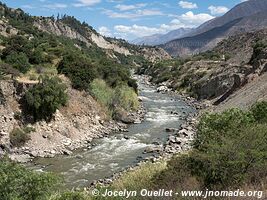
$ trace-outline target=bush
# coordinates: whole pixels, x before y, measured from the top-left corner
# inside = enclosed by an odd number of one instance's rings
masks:
[[[62,74],[64,74],[71,79],[73,87],[76,89],[86,90],[88,89],[90,84],[94,79],[98,77],[96,67],[90,65],[89,61],[82,57],[78,55],[71,54],[69,55],[64,57],[62,61],[59,63],[58,68],[58,72]]]
[[[46,120],[50,120],[52,116],[56,111],[58,109],[62,106],[66,105],[67,101],[66,87],[59,78],[55,77],[51,78],[45,77],[43,77],[39,83],[32,88],[27,91],[25,95],[26,103],[28,108],[27,108],[33,116],[35,120],[40,120],[44,119]]]
[[[190,172],[200,178],[204,182],[204,186],[210,188],[217,188],[224,189],[228,187],[237,187],[246,181],[253,184],[253,180],[260,182],[261,178],[267,176],[267,170],[266,168],[267,162],[266,158],[267,154],[267,124],[262,125],[255,125],[238,130],[229,130],[227,135],[231,135],[234,133],[238,134],[239,130],[243,134],[239,137],[224,137],[222,141],[215,142],[211,143],[205,151],[194,151],[188,160]]]
[[[216,143],[220,143],[226,137],[240,137],[241,132],[238,132],[238,130],[244,127],[246,127],[255,122],[253,115],[249,112],[242,111],[238,109],[231,109],[222,113],[206,114],[204,114],[201,118],[199,123],[198,126],[197,134],[195,139],[194,146],[196,149],[203,150],[210,144]],[[235,130],[237,131],[232,131]]]
[[[106,107],[109,111],[111,115],[113,115],[116,108],[122,108],[127,111],[136,110],[138,109],[139,104],[138,100],[137,95],[133,89],[125,85],[118,86],[114,89],[108,86],[104,80],[99,79],[95,79],[90,85],[90,92],[92,96],[96,98],[96,100]]]
[[[20,72],[16,69],[9,65],[4,63],[1,63],[0,68],[0,79],[2,76],[2,78],[7,75],[12,75],[10,76],[15,77],[19,76]]]
[[[27,56],[25,55],[27,54],[21,53],[13,53],[9,55],[6,58],[6,62],[13,66],[13,67],[17,69],[22,73],[26,73],[30,68],[31,67]]]
[[[21,166],[10,161],[6,159],[2,159],[0,163],[0,199],[3,200],[47,200],[51,194],[55,191],[59,183],[60,183],[60,179],[51,174],[47,173],[39,173],[28,170]]]
[[[113,90],[106,84],[104,80],[99,79],[95,79],[90,85],[90,92],[92,96],[98,100],[101,104],[105,106],[109,109],[111,109],[112,103],[113,94]]]
[[[223,190],[231,188],[239,188],[243,185],[252,185],[255,187],[262,184],[265,180],[267,175],[267,159],[267,135],[266,110],[266,102],[256,103],[249,111],[242,111],[238,109],[233,109],[220,113],[207,114],[201,117],[198,127],[197,134],[194,144],[195,149],[188,154],[190,155],[185,155],[174,157],[168,163],[168,167],[159,175],[155,176],[155,183],[160,181],[159,187],[164,187],[189,190],[201,189],[206,188],[219,190]]]
[[[25,131],[19,128],[15,128],[15,130],[14,128],[10,134],[10,143],[13,145],[11,146],[19,147],[24,145],[30,138],[29,132],[25,132]]]
[[[29,60],[30,63],[33,64],[39,64],[45,62],[45,58],[42,51],[39,49],[38,49],[34,50],[34,51],[30,53]]]
[[[263,123],[267,123],[267,102],[259,102],[255,104],[254,104],[251,109],[252,113],[252,114],[257,121]]]
[[[137,110],[139,106],[138,96],[137,95],[133,89],[127,86],[123,85],[116,87],[113,99],[113,104],[115,107],[118,106],[126,110],[126,111]]]

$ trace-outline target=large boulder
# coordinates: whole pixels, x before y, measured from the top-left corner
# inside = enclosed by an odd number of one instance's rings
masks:
[[[123,110],[125,109],[117,108],[114,113],[113,118],[118,121],[120,121],[126,124],[131,124],[135,122],[135,119],[131,116],[128,115],[127,111]]]

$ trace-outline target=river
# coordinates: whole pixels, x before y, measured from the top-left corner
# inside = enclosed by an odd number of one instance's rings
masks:
[[[64,179],[68,188],[89,186],[92,181],[109,177],[114,173],[121,171],[127,167],[135,165],[141,160],[152,155],[150,154],[143,154],[145,149],[159,144],[163,145],[166,141],[169,133],[166,133],[166,128],[179,128],[189,114],[195,112],[195,110],[178,97],[174,97],[168,94],[157,93],[155,88],[146,85],[142,80],[138,80],[139,84],[140,95],[143,100],[144,106],[147,112],[144,121],[140,124],[134,124],[129,127],[129,132],[123,133],[111,134],[108,138],[97,139],[93,141],[94,146],[90,148],[77,150],[71,156],[61,155],[51,158],[39,158],[34,160],[29,167],[35,170],[53,172],[64,177]],[[172,110],[176,112],[176,114],[172,114]]]

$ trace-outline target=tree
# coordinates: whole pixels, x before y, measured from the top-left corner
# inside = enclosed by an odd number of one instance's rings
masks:
[[[58,70],[59,73],[64,74],[71,79],[73,87],[76,89],[86,90],[88,89],[90,84],[94,79],[98,77],[98,73],[97,72],[96,67],[90,64],[89,60],[85,59],[85,58],[75,54],[70,54],[66,56],[65,56],[61,62],[59,63]]]
[[[29,70],[31,66],[30,65],[29,60],[25,53],[20,53],[12,52],[11,54],[6,57],[6,62],[8,63],[21,72],[21,73],[25,73]]]
[[[42,49],[38,49],[34,50],[34,51],[30,53],[29,58],[29,62],[32,64],[39,64],[44,62],[45,60],[45,59],[41,50]]]
[[[66,93],[66,87],[59,78],[55,77],[50,78],[48,77],[43,77],[38,84],[33,87],[27,91],[25,95],[26,103],[30,112],[33,116],[35,120],[43,120],[41,119],[49,120],[53,117],[52,116],[56,111],[58,109],[62,106],[66,105],[68,97]]]

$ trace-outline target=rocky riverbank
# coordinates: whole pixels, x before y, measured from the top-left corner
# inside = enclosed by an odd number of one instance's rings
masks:
[[[121,122],[111,120],[105,113],[104,108],[100,105],[89,95],[85,92],[75,90],[69,87],[67,92],[70,98],[67,106],[59,110],[55,113],[54,118],[50,122],[42,121],[33,124],[29,123],[25,123],[25,119],[20,117],[22,112],[21,107],[19,103],[26,89],[32,86],[29,84],[21,83],[12,80],[8,81],[1,81],[0,87],[1,91],[0,118],[1,126],[0,135],[0,155],[6,154],[13,160],[20,162],[27,162],[32,160],[36,157],[53,157],[58,154],[62,154],[67,155],[71,154],[73,150],[81,148],[90,147],[93,139],[106,137],[113,132],[126,132],[128,125],[124,123],[122,118]],[[15,147],[11,145],[10,138],[10,134],[15,128],[27,127],[31,127],[32,131],[30,134],[30,139],[26,144],[21,147]],[[137,112],[127,113],[125,116],[130,123],[139,123],[143,120],[145,113],[142,104]]]

